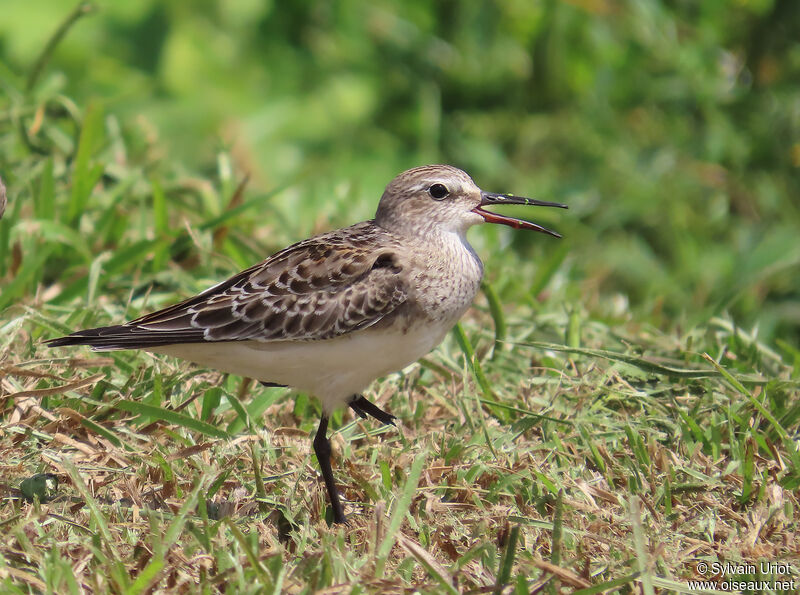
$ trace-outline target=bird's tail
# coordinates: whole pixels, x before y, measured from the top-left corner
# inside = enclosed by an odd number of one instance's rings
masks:
[[[80,330],[69,335],[46,341],[45,344],[49,347],[84,345],[90,346],[94,351],[106,351],[130,349],[145,349],[172,344],[202,341],[202,334],[198,335],[198,331],[194,329],[183,331],[159,332],[137,326],[126,324]]]

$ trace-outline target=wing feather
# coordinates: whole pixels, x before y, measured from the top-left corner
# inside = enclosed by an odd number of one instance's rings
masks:
[[[405,303],[408,297],[407,277],[393,241],[385,232],[369,221],[340,231],[321,235],[291,246],[264,261],[185,301],[118,326],[89,329],[55,340],[51,344],[88,344],[100,349],[144,348],[186,342],[255,340],[259,341],[327,339],[372,326],[393,313]]]

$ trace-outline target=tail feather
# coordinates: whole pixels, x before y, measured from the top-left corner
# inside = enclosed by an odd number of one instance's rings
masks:
[[[81,330],[66,336],[46,341],[46,345],[50,347],[81,345],[91,346],[94,351],[104,351],[130,349],[144,349],[179,343],[201,342],[205,340],[204,334],[201,329],[191,329],[164,331],[155,331],[132,325],[116,325],[112,326],[102,327]]]

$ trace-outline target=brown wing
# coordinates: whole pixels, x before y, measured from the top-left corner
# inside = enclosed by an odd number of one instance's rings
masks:
[[[185,342],[252,340],[264,341],[285,340],[316,340],[327,339],[371,326],[381,320],[405,302],[408,294],[402,266],[390,242],[380,241],[384,232],[372,224],[363,223],[352,227],[306,240],[277,253],[265,261],[190,299],[119,326],[90,329],[57,340],[52,344],[89,344],[101,349],[138,348]]]

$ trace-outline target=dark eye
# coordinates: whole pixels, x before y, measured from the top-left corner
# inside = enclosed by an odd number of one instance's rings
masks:
[[[429,192],[431,196],[435,199],[440,200],[446,197],[450,193],[445,185],[439,183],[435,183],[429,188]]]

